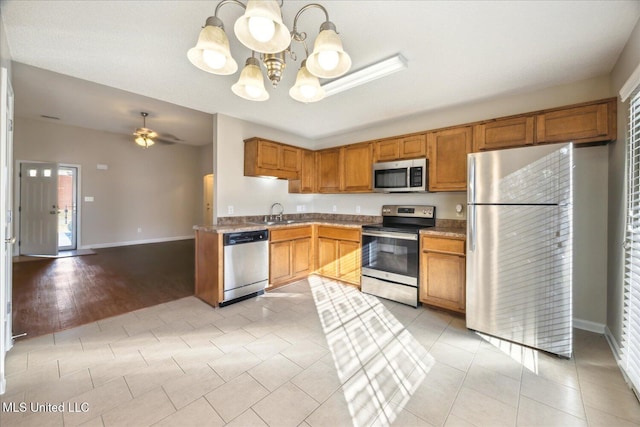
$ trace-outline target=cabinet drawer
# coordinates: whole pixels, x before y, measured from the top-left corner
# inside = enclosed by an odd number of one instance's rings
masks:
[[[451,253],[463,255],[465,254],[465,240],[428,236],[422,236],[422,251],[429,251]]]
[[[338,240],[348,240],[358,242],[361,240],[360,235],[361,234],[359,229],[342,228],[326,226],[318,226],[318,237],[324,238],[328,238]]]
[[[270,242],[300,239],[299,238],[311,237],[311,226],[305,226],[303,227],[298,227],[279,229],[272,229],[270,232]]]

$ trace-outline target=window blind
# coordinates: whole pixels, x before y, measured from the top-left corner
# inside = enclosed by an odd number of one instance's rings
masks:
[[[636,391],[640,391],[640,87],[631,95],[630,108],[628,142],[627,165],[628,192],[627,197],[627,215],[625,251],[625,276],[623,334],[623,362],[626,373]]]

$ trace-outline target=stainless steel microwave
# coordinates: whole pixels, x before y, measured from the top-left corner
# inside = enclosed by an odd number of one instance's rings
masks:
[[[410,160],[403,160],[388,162],[375,163],[373,166],[373,175],[374,191],[379,192],[423,192],[428,191],[428,163],[427,159],[414,159]]]

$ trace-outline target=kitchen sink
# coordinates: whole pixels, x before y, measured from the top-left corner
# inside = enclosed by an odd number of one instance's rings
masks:
[[[276,220],[258,221],[254,221],[248,222],[252,224],[265,225],[283,225],[297,223],[302,221],[300,220],[296,220],[290,219],[288,220]]]

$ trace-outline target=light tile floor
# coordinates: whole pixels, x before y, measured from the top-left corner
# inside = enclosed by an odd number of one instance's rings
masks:
[[[314,276],[253,299],[215,310],[193,296],[57,333],[17,342],[7,357],[7,393],[0,397],[0,426],[209,426],[363,426],[367,425],[432,426],[635,426],[640,425],[640,406],[621,376],[604,337],[576,329],[574,358],[565,360],[472,333],[465,328],[463,319],[425,308],[413,308],[361,294],[353,288]]]

